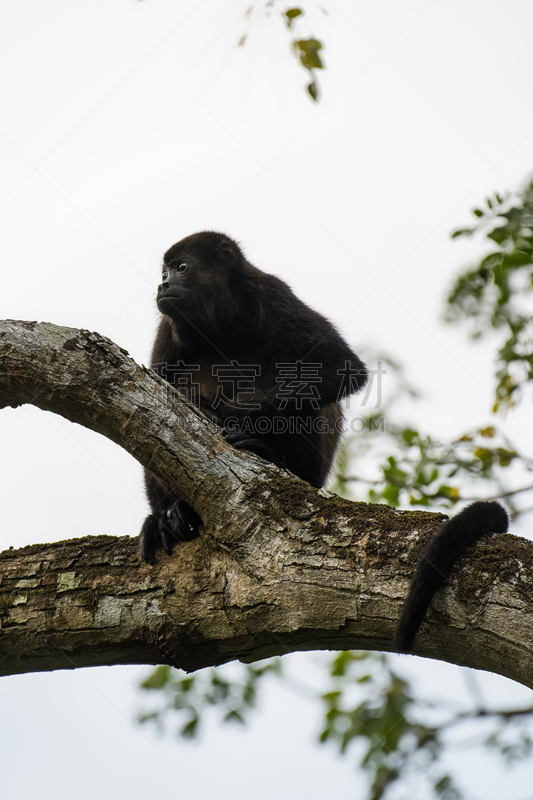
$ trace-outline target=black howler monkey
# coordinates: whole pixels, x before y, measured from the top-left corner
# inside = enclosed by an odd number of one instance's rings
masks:
[[[157,292],[157,304],[162,316],[152,350],[151,368],[188,397],[221,428],[227,440],[236,447],[249,450],[288,470],[317,488],[323,485],[329,472],[340,435],[342,414],[338,400],[362,389],[369,377],[365,366],[327,319],[301,302],[283,281],[252,266],[234,241],[221,233],[204,232],[191,235],[172,246],[164,256],[162,279]],[[506,532],[508,520],[505,510],[496,502],[477,502],[444,524],[423,552],[402,613],[395,640],[396,650],[408,653],[431,600],[467,547],[487,532]],[[152,511],[143,524],[139,540],[141,555],[151,565],[160,546],[170,555],[174,543],[196,538],[201,520],[193,509],[146,469],[146,489]]]
[[[204,232],[191,235],[172,246],[163,257],[162,280],[157,292],[157,304],[162,316],[152,350],[151,367],[188,397],[221,428],[227,440],[236,447],[249,450],[290,471],[315,487],[322,487],[328,475],[341,432],[340,400],[364,387],[369,377],[365,366],[328,320],[299,300],[282,280],[251,265],[233,240],[220,233]],[[153,565],[156,551],[161,546],[170,554],[174,543],[196,537],[201,520],[195,512],[148,470],[144,477],[152,513],[146,518],[140,536],[140,550],[144,559]]]

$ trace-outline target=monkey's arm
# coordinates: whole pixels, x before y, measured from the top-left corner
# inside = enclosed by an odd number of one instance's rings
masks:
[[[178,543],[195,539],[198,535],[199,529],[202,521],[198,514],[182,499],[167,487],[153,474],[149,470],[145,470],[145,484],[146,492],[152,511],[145,519],[139,537],[139,550],[144,560],[154,566],[157,550],[163,548],[168,555],[172,554],[173,546]],[[222,427],[223,421],[205,398],[200,396],[198,406],[208,419],[217,426]]]
[[[322,411],[306,401],[301,403],[298,409],[293,401],[289,401],[283,409],[272,403],[239,417],[231,417],[225,420],[223,433],[227,441],[238,449],[248,450],[292,473],[318,488],[322,487],[330,468],[334,447],[325,447],[324,439],[333,436],[337,442],[340,431],[331,428],[328,420]]]

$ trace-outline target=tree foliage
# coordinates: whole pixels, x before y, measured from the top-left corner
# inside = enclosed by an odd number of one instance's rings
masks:
[[[533,321],[531,311],[531,303],[533,288],[533,180],[517,195],[495,195],[486,199],[485,206],[472,210],[477,222],[472,226],[455,230],[453,237],[475,236],[488,240],[488,253],[458,277],[448,298],[446,318],[449,322],[466,322],[470,327],[471,336],[479,340],[491,330],[496,331],[498,342],[494,411],[509,409],[521,399],[528,385],[533,379]]]
[[[267,0],[265,6],[267,13],[275,7],[293,37],[290,44],[292,52],[300,66],[308,72],[309,81],[306,86],[307,93],[313,102],[319,102],[320,90],[316,70],[323,70],[325,66],[320,52],[324,47],[324,43],[313,36],[298,35],[298,31],[301,26],[302,20],[306,11],[300,7],[291,7],[287,8],[274,0]],[[244,46],[248,35],[242,34],[237,46]],[[254,9],[251,5],[244,16],[249,17]]]

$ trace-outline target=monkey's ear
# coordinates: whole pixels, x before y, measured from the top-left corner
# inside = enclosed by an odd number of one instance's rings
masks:
[[[236,242],[228,238],[224,238],[220,243],[218,248],[219,256],[227,263],[237,263],[243,258],[242,253]]]

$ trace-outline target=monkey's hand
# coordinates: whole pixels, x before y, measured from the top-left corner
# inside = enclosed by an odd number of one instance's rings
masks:
[[[242,432],[232,430],[231,432],[223,431],[224,436],[229,443],[236,448],[250,451],[283,469],[288,469],[284,457],[280,454],[267,442],[263,440]]]
[[[172,554],[174,544],[195,539],[199,534],[198,529],[201,524],[201,519],[185,501],[178,499],[167,509],[158,514],[151,514],[146,517],[139,536],[139,550],[144,560],[153,566],[157,550],[162,547],[168,555]]]

